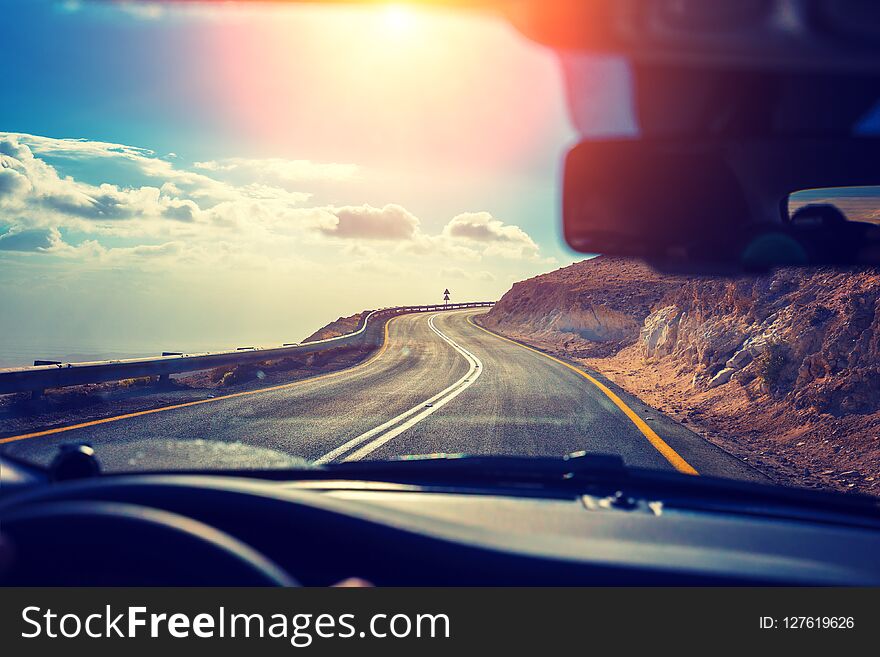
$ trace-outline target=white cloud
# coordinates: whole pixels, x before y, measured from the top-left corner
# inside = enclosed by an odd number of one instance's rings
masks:
[[[20,133],[2,133],[5,139],[14,139],[18,142],[19,156],[24,154],[23,148],[27,147],[33,154],[80,159],[84,157],[125,157],[134,159],[146,157],[152,157],[156,154],[148,149],[108,142],[76,138],[56,138]]]
[[[17,160],[10,156],[4,154],[0,154],[0,199],[7,197],[9,198],[22,196],[31,190],[31,185],[25,172],[18,164]]]
[[[458,214],[443,228],[443,234],[449,238],[489,244],[484,253],[490,255],[498,255],[518,258],[537,257],[539,248],[529,235],[518,226],[507,224],[495,218],[487,212]]]
[[[0,251],[38,252],[51,250],[61,242],[60,232],[56,229],[31,229],[13,225],[7,232],[0,234]]]
[[[424,232],[419,219],[399,205],[389,204],[380,209],[369,205],[335,208],[328,208],[319,223],[318,230],[326,235],[348,239],[397,241],[397,251],[419,256],[437,256],[462,261],[478,261],[485,257],[499,257],[507,259],[538,259],[539,247],[526,232],[517,226],[504,223],[486,212],[460,214],[453,218],[443,229],[439,235],[431,235]]]
[[[219,180],[204,174],[179,168],[173,163],[158,157],[152,150],[109,142],[80,139],[62,139],[15,133],[0,133],[0,139],[14,143],[13,149],[25,158],[36,157],[76,162],[89,161],[102,161],[120,170],[125,167],[143,177],[155,179],[163,190],[172,195],[187,196],[208,206],[225,201],[230,201],[256,194],[268,198],[268,192],[274,192],[271,197],[290,202],[304,202],[310,198],[310,194],[261,184],[245,185],[240,186]]]
[[[318,229],[326,235],[344,238],[379,239],[384,240],[409,240],[414,238],[419,230],[419,220],[404,208],[395,204],[389,204],[380,209],[367,205],[336,208],[328,211],[327,222]]]
[[[190,216],[197,210],[194,203],[163,195],[161,188],[150,186],[123,188],[109,184],[92,185],[59,175],[57,169],[36,155],[55,155],[62,158],[74,158],[77,152],[80,160],[110,157],[110,153],[128,159],[149,159],[141,150],[100,142],[87,142],[76,140],[59,140],[5,133],[0,133],[0,204],[4,220],[22,224],[74,226],[89,231],[89,222],[95,222],[91,229],[103,223],[121,220],[150,218],[193,219],[183,214],[182,207],[187,204]]]
[[[79,231],[121,236],[156,236],[176,233],[173,223],[210,224],[215,218],[217,227],[229,226],[246,227],[249,219],[268,222],[285,221],[290,229],[293,225],[294,207],[310,199],[310,194],[259,184],[238,186],[179,168],[144,149],[106,142],[71,139],[59,139],[11,133],[0,133],[0,206],[3,222],[25,225],[63,227]],[[60,174],[57,168],[48,162],[48,157],[58,161],[60,167],[65,161],[97,163],[112,171],[127,166],[145,180],[156,182],[131,188],[107,183],[93,185]],[[302,225],[303,230],[315,224],[312,219]],[[235,215],[239,220],[230,223],[230,215]]]
[[[0,133],[0,251],[13,258],[15,253],[85,259],[115,267],[135,263],[192,263],[202,266],[283,268],[310,261],[332,262],[355,272],[396,275],[431,261],[448,276],[464,280],[491,282],[495,276],[488,262],[498,258],[537,262],[538,246],[520,227],[502,222],[485,212],[460,214],[452,219],[439,233],[428,233],[419,218],[399,204],[382,205],[309,206],[310,192],[295,188],[294,181],[310,179],[317,184],[335,184],[344,190],[344,181],[358,172],[352,165],[318,165],[302,160],[256,160],[228,159],[202,163],[198,172],[161,158],[150,150],[108,142],[74,139],[59,139],[15,133]],[[90,176],[141,181],[129,186],[107,182],[91,183],[65,174],[67,163],[85,166]]]

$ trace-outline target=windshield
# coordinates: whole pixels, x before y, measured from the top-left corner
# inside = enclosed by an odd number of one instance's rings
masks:
[[[189,469],[274,468],[440,454],[559,456],[581,451],[619,456],[629,466],[787,485],[877,494],[880,471],[877,273],[871,270],[781,269],[761,276],[720,278],[662,274],[635,260],[580,256],[562,244],[559,218],[561,157],[589,123],[594,135],[631,135],[635,129],[621,60],[581,56],[582,69],[595,75],[596,104],[581,104],[573,128],[557,57],[493,16],[388,5],[361,7],[169,4],[0,0],[7,28],[0,72],[8,93],[0,108],[0,429],[1,453],[46,466],[69,444],[90,443],[106,471]],[[813,190],[792,204],[831,200],[827,190]],[[872,215],[872,190],[858,194],[858,209]]]

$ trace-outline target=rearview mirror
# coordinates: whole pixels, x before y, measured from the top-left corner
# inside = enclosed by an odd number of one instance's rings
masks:
[[[880,228],[873,223],[836,216],[814,206],[832,206],[828,188],[864,188],[880,183],[880,141],[873,139],[789,139],[725,141],[709,140],[640,140],[584,141],[567,154],[563,198],[564,238],[576,251],[639,257],[667,269],[758,270],[777,266],[833,264],[880,264]],[[812,205],[809,213],[801,208]],[[877,209],[880,217],[880,194]]]
[[[841,187],[806,189],[791,193],[788,198],[787,209],[789,221],[798,225],[805,225],[805,221],[812,221],[821,216],[837,222],[861,223],[880,225],[880,186],[848,186]],[[834,208],[830,215],[826,212],[816,212],[816,208]]]

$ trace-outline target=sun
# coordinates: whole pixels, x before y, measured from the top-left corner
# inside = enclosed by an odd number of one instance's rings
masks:
[[[397,33],[405,33],[410,31],[413,27],[415,23],[415,15],[412,9],[406,6],[398,4],[392,4],[386,6],[383,11],[383,22],[388,30]]]

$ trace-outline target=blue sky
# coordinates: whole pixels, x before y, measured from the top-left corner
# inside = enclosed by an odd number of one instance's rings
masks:
[[[493,19],[416,13],[393,6],[369,10],[304,7],[165,10],[148,4],[0,0],[6,26],[0,76],[6,89],[0,108],[0,331],[6,343],[68,351],[105,345],[130,352],[167,348],[193,349],[296,340],[334,317],[374,306],[430,301],[447,286],[458,300],[497,298],[516,281],[578,260],[561,242],[558,211],[558,177],[562,154],[575,137],[566,114],[560,76],[553,56]]]

